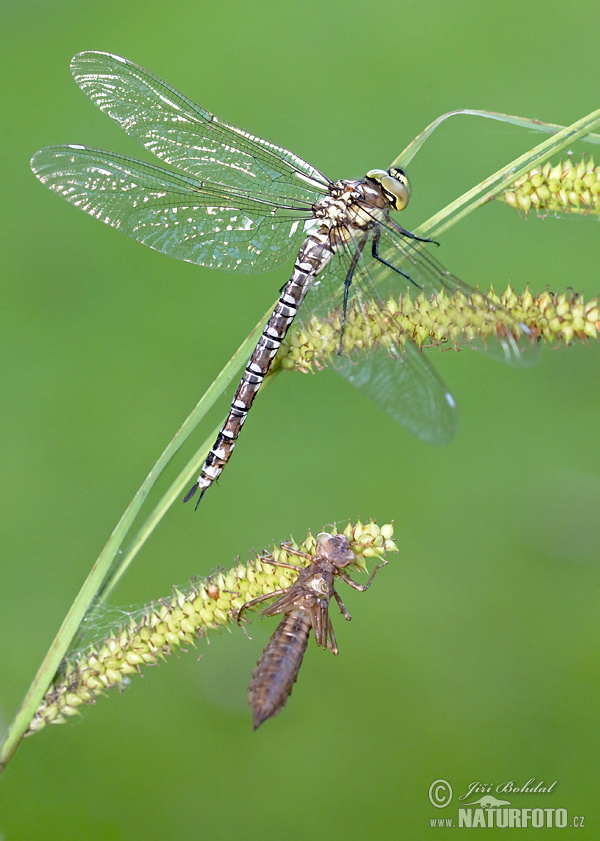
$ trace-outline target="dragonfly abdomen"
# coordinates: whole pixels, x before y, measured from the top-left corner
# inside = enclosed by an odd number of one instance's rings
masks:
[[[277,304],[249,360],[232,402],[230,410],[196,482],[183,499],[186,503],[200,488],[201,496],[220,475],[230,457],[247,415],[277,352],[287,333],[305,296],[316,276],[327,265],[333,253],[327,246],[328,229],[321,229],[307,238],[300,250],[290,279],[284,288]]]
[[[302,609],[294,609],[285,615],[271,638],[258,662],[251,679],[248,699],[253,711],[253,723],[255,730],[267,719],[278,714],[285,704],[296,681],[306,648],[311,627],[310,615]]]

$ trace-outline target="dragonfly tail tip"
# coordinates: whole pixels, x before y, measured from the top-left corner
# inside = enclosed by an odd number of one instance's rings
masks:
[[[183,503],[187,503],[195,494],[199,487],[199,483],[195,482],[193,486],[190,488],[186,494],[183,499]]]

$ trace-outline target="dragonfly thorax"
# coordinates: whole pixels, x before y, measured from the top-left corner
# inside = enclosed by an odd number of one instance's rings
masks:
[[[315,573],[306,582],[306,587],[316,595],[319,597],[329,598],[333,584],[333,576],[331,573],[328,575],[322,572]]]
[[[330,188],[329,194],[320,199],[313,207],[314,216],[321,222],[321,227],[328,232],[330,242],[335,245],[339,245],[350,242],[387,219],[391,204],[384,191],[378,183],[369,179],[360,180],[342,180],[334,183]]]

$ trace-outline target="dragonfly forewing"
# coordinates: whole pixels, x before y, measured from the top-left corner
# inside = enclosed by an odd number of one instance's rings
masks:
[[[126,59],[104,52],[89,51],[76,54],[71,63],[71,71],[76,82],[84,93],[128,134],[162,160],[196,177],[226,186],[234,192],[268,200],[276,204],[304,203],[307,207],[327,191],[330,181],[315,168],[292,152],[220,120],[212,113],[196,104],[152,73]]]
[[[175,258],[207,267],[242,272],[267,270],[288,259],[296,252],[304,236],[305,211],[274,205],[245,196],[232,195],[219,185],[207,184],[189,176],[103,150],[73,145],[46,147],[32,157],[31,168],[42,183],[78,208],[143,244]]]

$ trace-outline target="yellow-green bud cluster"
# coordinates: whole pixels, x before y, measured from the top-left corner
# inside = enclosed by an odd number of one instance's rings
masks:
[[[409,293],[390,299],[382,305],[372,301],[359,304],[356,300],[349,305],[342,341],[342,353],[352,356],[353,352],[376,350],[380,346],[402,348],[410,337],[418,347],[458,347],[476,341],[480,345],[511,333],[522,342],[538,338],[550,342],[597,338],[600,325],[600,311],[597,297],[585,303],[583,297],[572,292],[553,294],[547,291],[534,296],[528,289],[518,295],[510,286],[499,296],[491,289],[487,295],[475,291],[468,298],[462,293],[439,292],[430,298],[421,293],[412,298]],[[292,327],[276,359],[274,369],[310,371],[324,367],[338,354],[341,318],[341,310],[333,310],[326,320],[312,316],[305,324]],[[530,338],[519,335],[517,323],[524,323],[531,331]]]
[[[578,162],[574,162],[569,159],[554,165],[547,163],[530,171],[514,182],[510,189],[504,192],[501,196],[507,204],[526,213],[531,209],[542,213],[553,212],[561,212],[585,214],[600,214],[600,167],[595,166],[592,156],[588,160],[584,157]]]
[[[534,296],[527,288],[523,294],[517,295],[509,286],[502,296],[496,297],[493,290],[488,294],[491,299],[500,303],[512,314],[529,327],[534,337],[549,343],[562,342],[568,344],[576,340],[597,339],[600,326],[600,303],[597,297],[586,302],[583,297],[570,290],[563,293],[552,293],[548,290]]]
[[[495,333],[501,315],[491,309],[488,305],[479,306],[484,297],[476,293],[473,300],[463,295],[440,292],[430,297],[423,294],[413,297],[408,293],[395,298],[391,296],[383,305],[373,300],[359,303],[356,298],[348,307],[341,346],[342,353],[352,355],[353,351],[372,351],[381,346],[388,348],[395,346],[402,348],[409,338],[419,347],[461,344],[477,336],[485,337]],[[326,363],[340,350],[339,343],[342,313],[337,309],[332,311],[326,320],[314,316],[303,326],[291,330],[282,347],[280,362],[282,368],[311,370],[313,362],[318,367]]]
[[[99,643],[93,645],[64,664],[47,692],[30,725],[27,735],[39,731],[48,723],[62,723],[79,712],[80,705],[95,703],[96,697],[114,686],[121,686],[144,665],[154,664],[182,646],[192,644],[210,630],[220,629],[232,622],[243,604],[257,597],[291,585],[298,574],[293,570],[273,566],[268,560],[288,562],[301,566],[310,562],[287,553],[284,548],[273,546],[271,551],[255,557],[246,564],[236,564],[229,572],[221,571],[201,581],[195,578],[186,590],[175,590],[172,596],[153,603],[141,611],[140,615]],[[349,524],[343,531],[356,555],[356,567],[364,570],[368,558],[380,559],[389,551],[396,551],[391,523],[380,527],[372,521],[366,524]],[[289,546],[309,554],[315,554],[316,541],[310,532],[301,546],[291,542]]]

